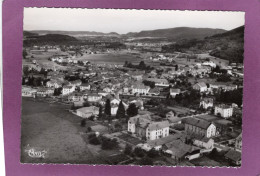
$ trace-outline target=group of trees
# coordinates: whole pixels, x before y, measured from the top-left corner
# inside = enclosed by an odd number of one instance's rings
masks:
[[[238,105],[239,106],[243,105],[242,104],[242,101],[243,89],[235,89],[237,90],[229,91],[223,91],[223,90],[217,93],[216,93],[215,97],[216,95],[216,101],[224,103],[234,103]]]
[[[88,139],[90,144],[96,145],[100,145],[101,143],[101,148],[105,150],[110,150],[114,149],[118,147],[118,143],[117,139],[113,138],[114,139],[110,139],[106,137],[102,136],[98,136],[94,133],[92,133],[88,135]]]
[[[148,86],[153,89],[154,87],[155,89],[155,82],[146,80],[143,81],[144,85]]]
[[[138,114],[138,109],[134,103],[130,104],[127,110],[125,110],[125,108],[123,104],[122,100],[121,100],[118,106],[117,112],[116,114],[116,118],[119,119],[124,119],[128,120],[128,117],[130,117],[134,116]],[[105,106],[104,113],[109,120],[111,120],[111,103],[109,99],[107,99],[106,102]],[[103,110],[101,106],[100,105],[99,114],[99,118],[103,118]]]
[[[35,78],[32,76],[33,77],[28,77],[26,82],[26,77],[23,77],[22,80],[22,85],[26,85],[30,86],[37,87],[44,85],[44,83],[47,83],[44,81],[45,80],[40,77]]]
[[[200,92],[193,89],[187,92],[178,94],[173,98],[170,96],[168,96],[166,100],[163,102],[165,105],[172,106],[177,104],[182,106],[186,107],[196,104],[198,104],[199,100],[200,100],[201,96]]]
[[[125,61],[124,67],[133,68],[140,69],[141,70],[145,70],[150,71],[148,70],[153,70],[154,68],[148,65],[146,65],[144,61],[139,61],[141,62],[137,65],[133,65],[131,62]]]

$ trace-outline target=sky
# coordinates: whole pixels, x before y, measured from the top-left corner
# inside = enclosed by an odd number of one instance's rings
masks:
[[[50,30],[73,31],[92,31],[109,33],[110,32],[116,32],[120,34],[124,34],[130,32],[139,32],[145,30],[163,29],[167,28],[182,27],[212,28],[216,28],[228,30],[244,25],[244,12],[209,11],[185,11],[163,10],[137,10],[93,9],[84,9],[62,8],[24,8],[24,30]]]

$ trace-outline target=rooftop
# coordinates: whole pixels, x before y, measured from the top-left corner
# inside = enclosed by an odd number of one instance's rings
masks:
[[[195,126],[203,129],[207,129],[211,124],[211,122],[204,120],[194,118],[190,117],[191,118],[187,118],[183,120],[183,123],[193,125],[191,126]]]

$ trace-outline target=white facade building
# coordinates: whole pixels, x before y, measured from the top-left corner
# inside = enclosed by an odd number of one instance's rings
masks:
[[[232,106],[230,106],[223,104],[219,104],[221,105],[215,106],[215,109],[214,114],[216,115],[220,114],[222,116],[220,117],[227,118],[228,118],[232,116],[233,114],[233,110]]]

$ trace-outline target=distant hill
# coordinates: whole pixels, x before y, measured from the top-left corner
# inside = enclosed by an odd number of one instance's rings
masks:
[[[26,31],[24,31],[23,34],[24,37],[36,36],[40,35],[38,33],[34,33]]]
[[[137,33],[133,33],[133,32],[125,34],[124,37],[140,38],[150,37],[159,38],[168,38],[176,41],[184,39],[202,39],[206,37],[221,33],[226,32],[226,31],[222,29],[202,28],[181,27],[180,27],[175,27],[177,28],[164,29],[152,30],[146,31],[142,31]]]
[[[210,55],[213,56],[218,57],[222,59],[228,60],[231,62],[237,62],[242,63],[244,58],[243,56],[244,50],[244,26],[242,26],[220,34],[218,34],[202,39],[182,40],[174,44],[165,46],[162,47],[162,51],[167,52],[176,52],[174,51],[186,52],[201,53],[210,51]]]
[[[45,35],[31,36],[28,36],[26,40],[24,40],[24,46],[40,45],[51,44],[56,44],[60,45],[65,44],[76,42],[79,41],[76,38],[71,36],[58,34],[49,34]]]
[[[105,33],[92,31],[57,31],[41,30],[35,30],[33,31],[29,31],[31,32],[39,34],[39,35],[54,34],[69,35],[74,37],[83,36],[119,36],[119,34],[114,32],[109,33]]]

